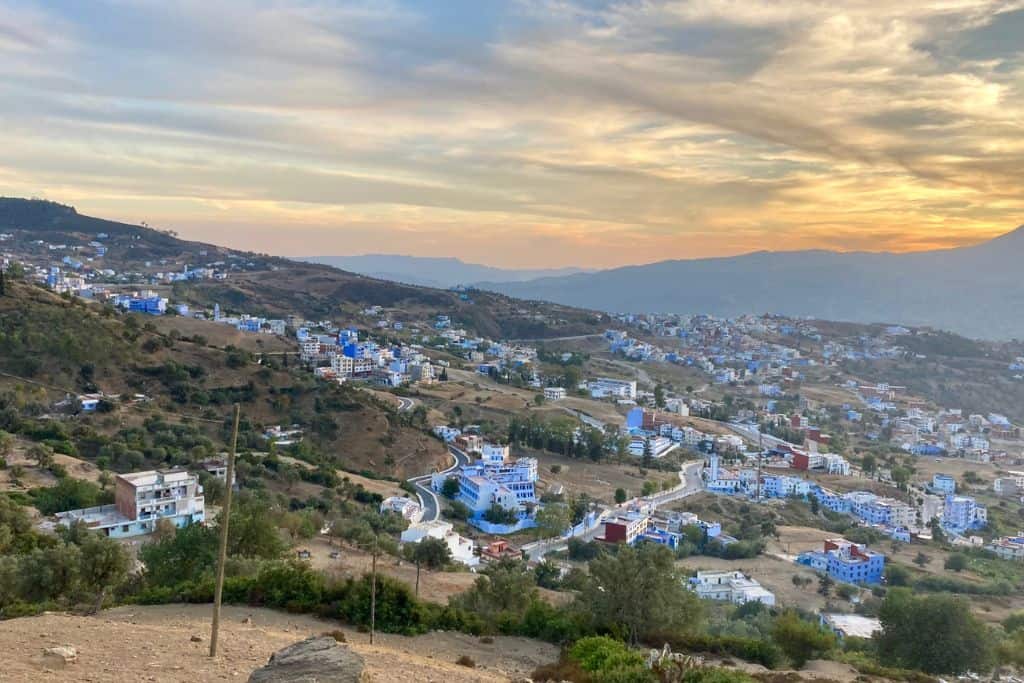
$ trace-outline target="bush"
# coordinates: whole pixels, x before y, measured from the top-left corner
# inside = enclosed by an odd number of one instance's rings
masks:
[[[657,648],[667,642],[674,651],[699,652],[720,656],[731,656],[750,662],[760,664],[770,669],[775,668],[781,664],[783,657],[782,652],[776,644],[770,640],[732,636],[715,636],[705,633],[673,634],[655,634],[648,639],[648,644]]]
[[[800,668],[808,661],[822,655],[835,647],[836,641],[832,633],[824,630],[817,624],[801,619],[796,612],[789,610],[776,618],[772,630],[772,637],[796,668]]]
[[[631,650],[622,642],[603,635],[579,639],[570,649],[568,655],[569,659],[577,662],[582,669],[590,674],[593,680],[600,683],[653,681],[653,674],[646,667],[643,657],[637,652]]]
[[[754,679],[740,671],[718,667],[704,667],[690,669],[685,671],[679,683],[754,683]]]
[[[469,668],[476,668],[476,663],[470,656],[466,655],[461,655],[456,660],[455,664]]]

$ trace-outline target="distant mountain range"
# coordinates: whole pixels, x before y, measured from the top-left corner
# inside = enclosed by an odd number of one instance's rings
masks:
[[[480,287],[516,297],[613,312],[705,313],[722,316],[767,312],[855,322],[891,322],[940,328],[970,337],[993,339],[1024,338],[1024,225],[1016,230],[984,243],[966,247],[899,254],[816,250],[783,252],[757,252],[734,257],[667,261],[567,276],[547,277],[528,281],[480,283]]]
[[[540,269],[528,270],[505,269],[465,262],[457,258],[437,258],[400,255],[373,254],[352,256],[320,256],[298,257],[297,260],[328,265],[344,270],[372,277],[415,285],[446,288],[486,281],[519,282],[546,277],[555,277],[590,272],[580,268]]]

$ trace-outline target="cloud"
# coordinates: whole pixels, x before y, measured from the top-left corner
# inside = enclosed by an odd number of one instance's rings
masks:
[[[756,0],[626,1],[519,0],[515,3],[282,1],[278,2],[110,0],[83,5],[18,2],[0,10],[0,188],[5,193],[44,194],[94,213],[164,225],[205,239],[281,253],[306,253],[313,237],[324,253],[392,250],[441,255],[448,253],[502,265],[608,265],[767,248],[912,249],[980,240],[1020,224],[1024,203],[1024,58],[1017,40],[1024,3],[999,0],[851,0],[829,7],[807,0],[783,3]]]

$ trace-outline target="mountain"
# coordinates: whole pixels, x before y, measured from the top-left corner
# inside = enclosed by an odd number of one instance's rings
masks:
[[[969,337],[995,339],[1024,338],[1024,279],[1020,275],[1020,265],[1024,260],[1024,225],[1016,230],[984,243],[966,247],[901,254],[815,250],[783,252],[757,252],[734,257],[667,261],[595,272],[527,281],[482,283],[479,287],[516,297],[615,312],[705,313],[722,316],[767,312],[855,322],[891,322],[947,329]]]
[[[506,269],[465,262],[457,258],[437,258],[402,255],[369,254],[353,256],[319,256],[299,257],[298,260],[329,265],[344,270],[381,279],[417,285],[446,288],[486,281],[519,282],[546,277],[555,277],[590,272],[579,268],[544,269],[532,270]]]

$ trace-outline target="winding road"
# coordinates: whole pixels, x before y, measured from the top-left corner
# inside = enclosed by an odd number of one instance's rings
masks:
[[[440,501],[437,495],[431,488],[430,484],[433,473],[411,478],[406,481],[414,486],[424,512],[422,519],[423,522],[435,521],[440,518]],[[454,461],[452,465],[446,469],[440,473],[449,473],[461,466],[470,464],[471,459],[467,453],[449,444],[448,451]]]

